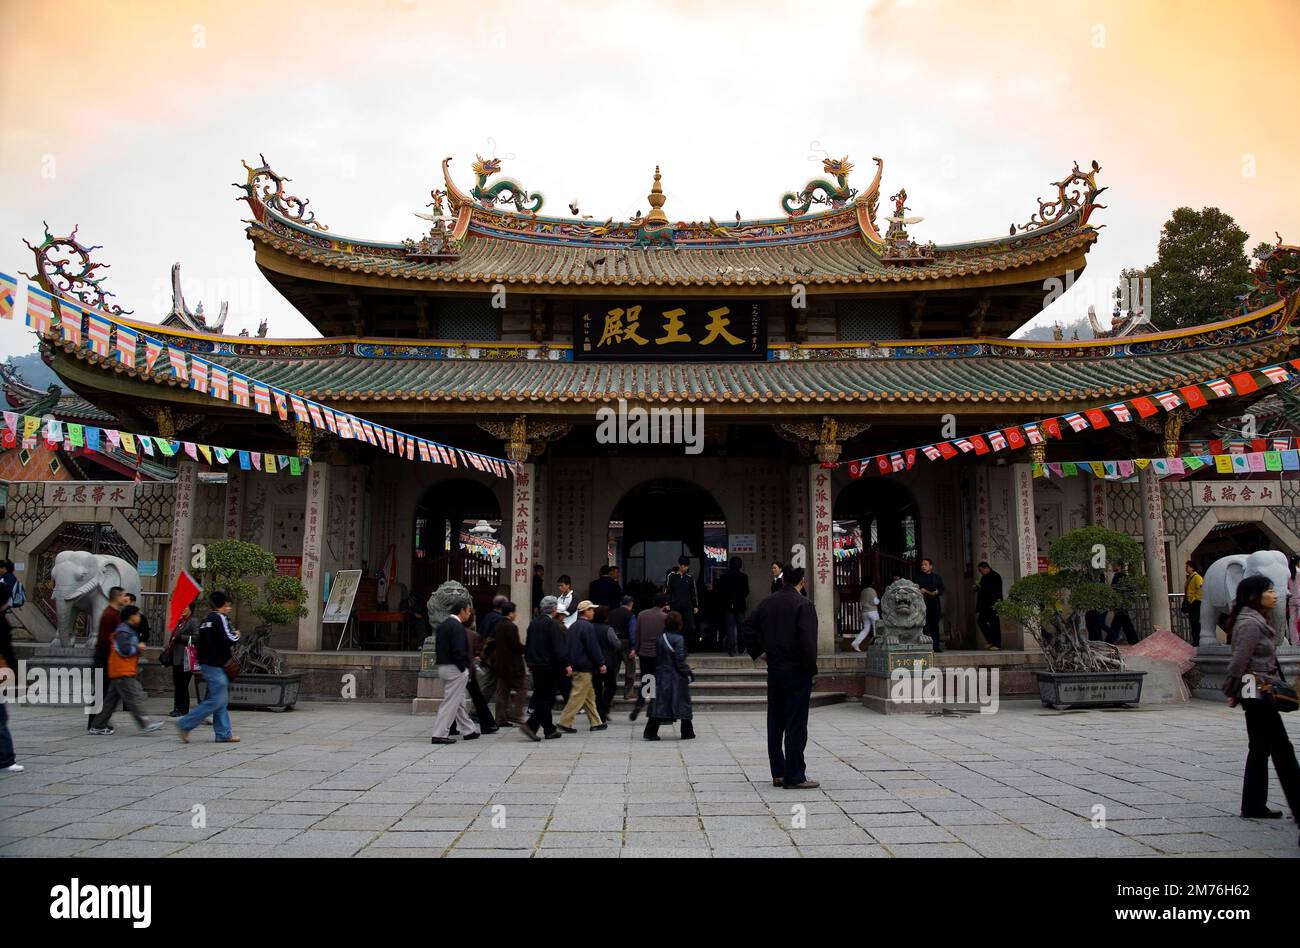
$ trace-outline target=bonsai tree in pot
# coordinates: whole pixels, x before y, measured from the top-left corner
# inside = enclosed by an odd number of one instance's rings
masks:
[[[1048,549],[1051,570],[1025,576],[1013,583],[1005,599],[996,606],[1000,614],[1020,622],[1039,644],[1049,670],[1054,673],[1124,671],[1124,665],[1118,649],[1107,642],[1088,639],[1085,615],[1089,611],[1105,612],[1125,609],[1138,601],[1145,591],[1146,577],[1131,568],[1142,561],[1142,546],[1124,534],[1098,527],[1084,527],[1057,538]],[[1115,586],[1108,581],[1105,572],[1115,563],[1131,567],[1126,580]]]
[[[252,634],[243,636],[235,651],[242,667],[250,673],[276,675],[285,674],[284,659],[268,644],[275,625],[287,623],[307,614],[305,603],[308,594],[303,584],[294,576],[271,575],[264,584],[261,597],[251,611],[263,622],[254,628]]]
[[[240,540],[229,539],[215,542],[207,545],[205,566],[203,570],[203,585],[208,591],[221,590],[226,592],[235,604],[234,612],[237,616],[241,606],[253,602],[259,593],[258,579],[274,574],[275,557],[255,544]]]

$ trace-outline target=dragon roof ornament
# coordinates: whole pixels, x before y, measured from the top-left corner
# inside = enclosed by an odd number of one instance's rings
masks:
[[[286,220],[321,231],[328,231],[328,227],[316,220],[315,213],[307,210],[309,200],[286,194],[283,185],[291,180],[278,174],[272,170],[263,155],[259,154],[261,166],[254,168],[241,161],[247,173],[247,182],[232,184],[246,193],[239,199],[248,203],[258,221],[262,222],[264,209],[269,207]]]
[[[476,176],[476,183],[470,194],[484,206],[489,208],[499,204],[513,204],[516,210],[521,213],[536,214],[544,204],[544,196],[539,192],[529,192],[513,178],[504,177],[487,187],[488,178],[500,172],[501,159],[496,157],[485,159],[477,154],[472,169]]]
[[[1095,199],[1107,189],[1097,187],[1095,177],[1102,167],[1093,159],[1090,171],[1083,171],[1075,160],[1071,173],[1060,181],[1052,184],[1058,188],[1058,198],[1052,201],[1038,200],[1039,209],[1024,225],[1011,224],[1010,235],[1015,236],[1017,232],[1028,232],[1056,224],[1066,219],[1077,211],[1079,215],[1076,224],[1079,229],[1086,226],[1091,213],[1107,206],[1094,203]]]
[[[24,244],[33,252],[35,259],[35,274],[22,273],[27,279],[35,280],[45,291],[57,296],[68,297],[112,315],[124,315],[132,312],[109,302],[108,298],[115,295],[101,287],[105,277],[94,275],[97,270],[107,268],[109,264],[92,262],[91,251],[102,249],[100,245],[83,245],[77,238],[77,227],[66,237],[53,237],[47,224],[43,222],[45,232],[43,242],[34,246],[24,238]],[[69,257],[61,257],[65,253],[69,253]]]

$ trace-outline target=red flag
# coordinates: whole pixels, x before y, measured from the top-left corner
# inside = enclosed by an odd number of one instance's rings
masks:
[[[1094,408],[1085,410],[1085,414],[1094,429],[1101,429],[1109,426],[1109,422],[1101,409]]]
[[[1207,406],[1207,400],[1198,385],[1189,385],[1179,389],[1188,407],[1195,409],[1201,408]]]
[[[1141,418],[1146,418],[1158,413],[1159,409],[1155,405],[1149,397],[1139,397],[1131,400],[1131,404],[1136,408]]]
[[[200,586],[187,571],[181,570],[171,591],[169,598],[167,628],[163,634],[168,634],[177,624],[184,608],[194,602],[201,590]]]
[[[908,449],[905,453],[906,465],[907,469],[911,469],[914,465],[916,460],[916,449]]]
[[[887,474],[890,473],[890,464],[887,456],[881,455],[876,458],[879,471],[883,474]]]
[[[1258,389],[1258,385],[1250,372],[1242,372],[1230,376],[1230,380],[1239,395],[1250,393]]]
[[[1042,429],[1051,437],[1060,441],[1062,437],[1058,418],[1050,418],[1042,420]]]
[[[989,453],[990,449],[984,438],[980,435],[971,435],[969,439],[974,446],[977,455],[981,455]]]
[[[850,462],[848,467],[851,478],[856,479],[860,478],[862,474],[861,463],[857,460],[855,460]]]
[[[1004,430],[1008,445],[1012,450],[1023,448],[1026,444],[1025,438],[1021,430],[1017,427],[1012,427]]]
[[[1220,439],[1218,439],[1209,441],[1210,449],[1210,454],[1215,455],[1220,455],[1224,453],[1224,442]]]
[[[1251,443],[1251,450],[1258,453],[1269,450],[1266,439],[1253,439]]]
[[[950,441],[936,443],[936,446],[945,460],[957,456],[958,451]]]

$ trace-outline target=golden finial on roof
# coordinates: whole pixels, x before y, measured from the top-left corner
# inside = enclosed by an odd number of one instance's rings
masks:
[[[667,223],[668,219],[662,208],[666,200],[660,184],[661,179],[660,168],[656,165],[653,184],[648,199],[651,209],[646,218],[646,222],[656,224]]]

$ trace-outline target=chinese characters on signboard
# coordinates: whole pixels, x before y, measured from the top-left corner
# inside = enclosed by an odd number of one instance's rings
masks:
[[[578,307],[575,316],[574,341],[575,360],[658,360],[761,361],[766,359],[766,325],[761,303],[733,303],[702,301],[633,303],[622,301],[595,301]]]
[[[45,482],[44,506],[49,507],[84,506],[94,506],[124,508],[134,506],[136,487],[135,482]]]
[[[1194,486],[1192,497],[1193,506],[1198,507],[1225,506],[1273,506],[1281,503],[1279,486],[1275,483],[1256,481],[1242,481],[1225,483],[1204,482]]]

